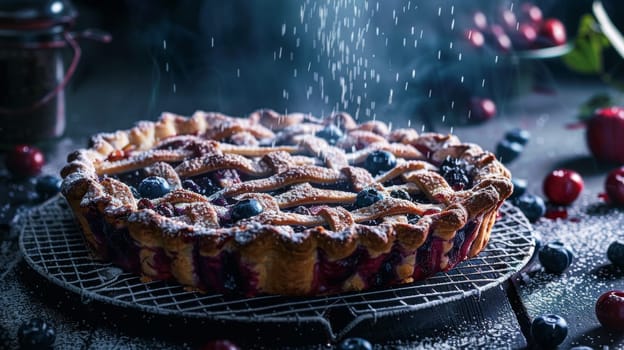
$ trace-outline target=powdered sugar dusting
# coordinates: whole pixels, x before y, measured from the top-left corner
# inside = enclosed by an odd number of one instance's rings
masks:
[[[608,245],[617,239],[622,240],[624,236],[621,225],[624,220],[624,211],[607,205],[598,198],[597,193],[585,192],[570,211],[567,219],[550,220],[542,218],[534,227],[541,234],[544,243],[558,240],[569,246],[574,253],[574,258],[570,267],[561,276],[544,272],[538,262],[531,272],[524,274],[518,290],[531,317],[552,313],[560,315],[567,319],[572,334],[584,334],[583,338],[572,340],[571,345],[587,343],[610,345],[607,337],[602,338],[593,331],[600,325],[593,317],[588,319],[574,319],[580,315],[594,315],[595,302],[601,293],[614,289],[624,289],[624,271],[610,264],[606,256]]]

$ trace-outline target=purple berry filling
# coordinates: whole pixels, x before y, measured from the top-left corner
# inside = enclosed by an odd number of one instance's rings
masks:
[[[358,268],[357,271],[360,277],[364,282],[366,284],[366,288],[381,285],[382,280],[386,280],[389,275],[384,273],[379,273],[381,267],[389,254],[382,254],[375,258],[371,258],[366,251],[366,259],[364,259]],[[389,283],[392,281],[387,281],[385,282]]]
[[[130,236],[127,227],[121,227],[117,228],[105,221],[105,219],[95,214],[95,211],[90,211],[87,217],[90,227],[98,246],[93,248],[103,257],[109,260],[114,264],[128,271],[137,273],[141,271],[140,266],[139,253],[139,249],[135,242]]]
[[[151,209],[153,210],[155,208],[153,204],[149,199],[145,198],[140,198],[142,199],[138,200],[137,205],[138,209]]]
[[[152,258],[152,262],[146,262],[149,267],[155,271],[149,277],[159,280],[166,280],[171,278],[172,274],[170,269],[171,265],[171,260],[163,248],[142,248],[148,250],[153,253]]]
[[[222,170],[217,170],[213,172],[208,175],[213,182],[213,183],[217,184],[223,188],[228,186],[228,185],[240,183],[242,181],[237,170],[231,169],[220,169]]]
[[[162,203],[157,206],[156,205],[155,211],[162,215],[166,217],[173,217],[176,215],[176,211],[174,207],[171,203],[165,202],[166,203]]]
[[[398,277],[396,274],[395,269],[402,260],[402,256],[397,247],[393,247],[389,253],[381,254],[372,259],[365,247],[359,246],[352,254],[342,259],[331,261],[328,259],[326,253],[321,250],[318,251],[318,260],[315,266],[313,285],[312,290],[322,293],[331,293],[340,292],[343,288],[343,284],[351,277],[357,274],[364,283],[364,288],[383,286],[387,286],[398,282]]]
[[[376,259],[371,259],[377,261],[381,260],[381,264],[373,268],[375,269],[364,269],[359,273],[363,277],[368,274],[367,282],[369,286],[386,286],[398,282],[398,277],[395,269],[400,263],[402,259],[401,255],[396,247],[393,247],[390,253],[383,254]],[[377,274],[373,272],[377,270]]]
[[[179,140],[173,141],[169,141],[165,142],[154,149],[169,150],[178,150],[182,148],[188,148],[190,147],[188,141],[183,140]],[[196,144],[191,144],[194,145]]]
[[[187,179],[182,182],[182,186],[186,189],[206,196],[209,196],[222,189],[212,181],[208,175],[204,174]]]
[[[142,168],[138,170],[133,171],[112,175],[109,176],[132,187],[137,188],[141,182],[146,176],[145,172]]]
[[[453,246],[447,255],[449,259],[448,265],[444,268],[440,266],[444,255],[443,248],[445,241],[438,237],[434,237],[430,235],[422,246],[418,248],[416,255],[416,264],[413,276],[415,280],[423,279],[432,275],[438,272],[448,270],[466,258],[467,252],[475,238],[480,226],[480,219],[476,219],[469,222],[461,229],[457,232],[453,240]]]
[[[455,265],[462,261],[459,259],[465,258],[471,245],[475,238],[477,232],[480,225],[480,220],[472,220],[465,225],[461,230],[459,230],[453,240],[453,247],[449,254],[450,264]]]
[[[197,269],[200,280],[208,289],[229,295],[241,294],[245,296],[252,296],[258,294],[258,278],[256,273],[249,267],[240,261],[239,253],[235,252],[224,251],[214,257],[199,256]]]
[[[341,290],[343,282],[349,277],[355,273],[360,262],[368,258],[368,253],[364,247],[358,247],[352,254],[344,258],[333,261],[328,260],[326,253],[322,250],[318,250],[317,257],[317,262],[315,266],[315,276],[312,289],[321,292],[337,292]]]
[[[322,183],[314,184],[314,187],[321,189],[336,190],[338,191],[355,192],[350,181],[339,181],[339,182],[332,184],[324,184]]]
[[[91,208],[85,215],[94,239],[95,241],[95,246],[90,247],[100,256],[105,259],[108,259],[108,248],[106,242],[104,231],[103,227],[105,223],[104,219],[100,217],[97,211]]]

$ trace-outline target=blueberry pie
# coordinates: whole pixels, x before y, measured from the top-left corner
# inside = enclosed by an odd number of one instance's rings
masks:
[[[379,120],[358,124],[346,112],[320,118],[298,113],[283,115],[270,110],[260,110],[243,119],[216,113],[197,112],[189,118],[166,113],[156,122],[140,122],[133,129],[95,135],[89,147],[72,153],[62,171],[62,191],[75,214],[94,256],[136,273],[146,281],[172,279],[195,290],[250,296],[261,294],[316,295],[368,289],[419,280],[451,268],[468,257],[476,256],[486,245],[499,208],[513,190],[509,171],[490,153],[473,144],[460,142],[456,136],[417,132],[412,129],[391,129]]]

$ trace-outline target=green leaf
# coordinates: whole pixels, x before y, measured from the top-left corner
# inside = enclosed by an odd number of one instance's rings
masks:
[[[574,43],[574,48],[568,54],[563,57],[563,62],[571,69],[577,72],[586,74],[603,73],[603,50],[611,45],[606,36],[597,30],[597,24],[594,18],[591,14],[584,14],[580,21],[577,37]]]
[[[597,109],[612,106],[616,104],[612,96],[606,93],[599,93],[589,98],[589,99],[579,106],[579,113],[578,118],[581,120],[586,120],[592,117],[593,114]]]

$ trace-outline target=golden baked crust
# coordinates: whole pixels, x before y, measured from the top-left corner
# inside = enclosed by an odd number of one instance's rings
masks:
[[[89,147],[70,154],[61,174],[64,179],[62,189],[83,230],[87,243],[97,258],[110,261],[129,271],[141,273],[144,279],[174,279],[191,288],[247,295],[265,294],[314,295],[366,289],[417,280],[451,268],[466,258],[478,254],[486,245],[500,205],[513,192],[509,172],[493,155],[474,144],[461,143],[456,136],[431,133],[420,134],[412,129],[390,130],[384,123],[376,121],[357,124],[346,112],[319,119],[299,113],[282,115],[270,110],[260,110],[243,119],[216,113],[196,112],[190,119],[165,112],[157,122],[141,122],[133,129],[95,135]],[[163,177],[169,184],[172,191],[156,199],[137,198],[129,181],[123,182],[126,174]],[[440,173],[438,168],[447,158],[461,161],[470,172],[470,186],[455,190]],[[370,154],[378,150],[390,152],[398,158],[395,166],[374,176],[362,166]],[[262,213],[236,221],[231,217],[236,202],[251,198],[262,205]],[[210,175],[217,188],[213,193],[202,194],[184,188],[183,180]],[[371,188],[382,195],[381,200],[365,206],[357,205],[357,193]],[[318,135],[330,124],[345,134],[332,144]],[[393,198],[396,189],[408,192],[411,198]]]

